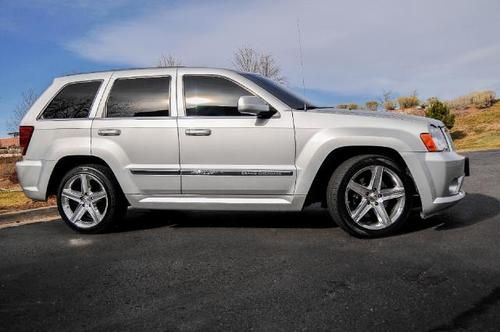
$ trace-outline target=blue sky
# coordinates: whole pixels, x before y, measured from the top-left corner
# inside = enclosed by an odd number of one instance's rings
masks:
[[[338,1],[333,0],[217,1],[213,0],[159,1],[103,0],[99,1],[75,0],[66,2],[51,0],[13,1],[0,0],[0,137],[6,134],[6,120],[26,89],[42,92],[56,75],[124,67],[154,66],[162,54],[171,54],[181,59],[184,65],[232,67],[232,53],[236,48],[246,46],[273,54],[278,61],[291,87],[299,87],[301,83],[297,34],[297,18],[301,24],[307,96],[318,103],[330,105],[350,101],[360,102],[380,96],[383,91],[392,90],[395,95],[410,93],[416,89],[422,98],[433,96],[449,98],[475,90],[488,89],[500,92],[500,19],[500,0],[411,0],[407,1],[391,0],[372,1],[368,0]]]

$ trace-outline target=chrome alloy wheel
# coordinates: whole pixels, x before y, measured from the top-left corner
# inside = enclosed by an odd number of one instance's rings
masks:
[[[365,229],[374,230],[380,230],[388,227],[398,220],[404,211],[405,201],[405,190],[403,182],[395,172],[387,167],[379,165],[364,167],[352,176],[346,188],[345,195],[345,204],[350,215],[354,222]]]
[[[73,176],[65,183],[61,195],[61,204],[66,217],[72,223],[81,228],[89,228],[97,225],[103,220],[108,208],[108,195],[102,182],[94,175],[87,173],[81,173]]]

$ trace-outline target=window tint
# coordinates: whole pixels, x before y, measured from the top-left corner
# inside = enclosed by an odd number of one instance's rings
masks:
[[[156,77],[154,78],[143,78],[119,79],[114,82],[107,104],[107,117],[141,117],[164,116],[169,116],[169,101],[170,77]]]
[[[253,94],[234,83],[228,80],[219,77],[201,76],[184,76],[184,88],[186,111],[186,116],[236,116],[249,115],[238,112],[237,106],[239,97],[253,95]]]
[[[92,104],[98,90],[102,82],[100,81],[93,81],[91,82],[87,82],[73,83],[66,86],[62,89],[50,103],[44,111],[41,116],[42,119],[57,119],[80,118],[88,118]]]

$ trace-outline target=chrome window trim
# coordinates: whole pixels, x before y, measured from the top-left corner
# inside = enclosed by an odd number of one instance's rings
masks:
[[[145,116],[139,116],[137,117],[129,117],[131,118],[125,117],[120,117],[100,118],[95,118],[94,120],[104,121],[108,120],[168,120],[175,121],[177,117],[173,116],[153,116],[149,117]]]

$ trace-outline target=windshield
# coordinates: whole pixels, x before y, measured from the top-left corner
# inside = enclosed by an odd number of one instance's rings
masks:
[[[241,75],[250,80],[259,86],[273,95],[287,105],[293,109],[312,109],[317,107],[313,105],[303,98],[297,95],[286,88],[276,83],[269,79],[257,74],[251,73],[241,73]]]

